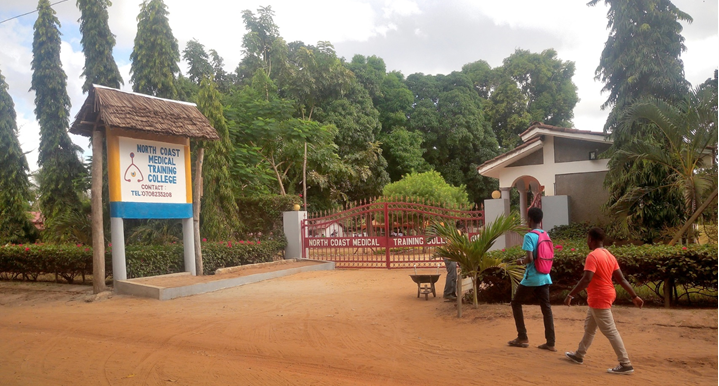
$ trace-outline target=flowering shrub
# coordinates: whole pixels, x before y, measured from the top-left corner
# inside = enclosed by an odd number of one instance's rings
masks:
[[[84,275],[92,273],[92,251],[81,244],[74,245],[64,244],[60,245],[52,244],[23,244],[11,245],[0,246],[0,278],[9,279],[36,280],[41,274],[54,274],[64,279],[69,283],[73,283],[76,276],[82,276],[84,282]]]
[[[54,274],[72,284],[79,275],[85,282],[85,275],[92,275],[92,248],[84,245],[50,244],[0,245],[0,278],[5,279],[36,280],[42,274]],[[202,244],[204,274],[213,274],[216,269],[225,267],[271,261],[286,245],[286,240],[249,241],[242,244],[227,242]],[[151,276],[180,272],[184,271],[184,259],[183,244],[174,244],[148,246],[128,245],[125,250],[128,278]],[[112,271],[111,244],[106,248],[105,265],[106,275],[110,275]]]

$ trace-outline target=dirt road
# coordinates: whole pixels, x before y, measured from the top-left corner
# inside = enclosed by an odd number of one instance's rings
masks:
[[[516,335],[509,305],[481,305],[477,311],[466,306],[463,319],[456,319],[455,305],[430,296],[430,301],[416,298],[416,286],[408,276],[411,271],[378,269],[309,272],[221,291],[163,302],[122,296],[86,303],[89,287],[0,283],[0,385],[500,385],[596,385],[717,385],[717,310],[615,309],[615,318],[637,372],[631,376],[606,375],[605,370],[617,363],[607,339],[598,334],[584,365],[575,365],[563,359],[563,351],[574,350],[581,336],[586,307],[554,306],[558,353],[535,349],[544,339],[539,307],[525,306],[531,348],[510,348],[505,343]]]

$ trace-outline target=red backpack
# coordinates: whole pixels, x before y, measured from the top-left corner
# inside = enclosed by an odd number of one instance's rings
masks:
[[[538,273],[545,274],[550,274],[554,256],[554,249],[553,244],[547,232],[540,232],[534,230],[530,232],[538,235],[537,250],[534,262],[534,266]]]

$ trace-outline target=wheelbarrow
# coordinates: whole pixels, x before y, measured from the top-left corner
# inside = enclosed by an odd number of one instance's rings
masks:
[[[415,274],[413,275],[409,275],[416,284],[417,282],[418,290],[417,297],[419,298],[422,294],[425,295],[425,300],[428,300],[428,295],[431,293],[436,298],[435,284],[438,280],[441,275],[439,274]]]

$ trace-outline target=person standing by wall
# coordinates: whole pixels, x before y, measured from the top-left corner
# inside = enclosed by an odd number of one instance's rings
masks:
[[[508,345],[515,347],[528,347],[529,343],[527,332],[523,316],[522,305],[529,302],[533,298],[538,300],[543,317],[546,342],[538,346],[538,348],[555,352],[555,335],[552,312],[549,297],[549,287],[552,283],[550,275],[539,273],[533,264],[537,254],[539,235],[529,231],[524,237],[522,249],[526,251],[526,257],[517,261],[518,264],[526,265],[525,273],[523,279],[517,287],[511,304],[517,331],[517,338],[509,341]],[[528,210],[528,224],[531,229],[543,233],[539,226],[543,218],[543,213],[541,209],[533,207]]]
[[[576,352],[565,352],[566,357],[574,363],[582,364],[584,357],[592,343],[597,327],[608,338],[618,358],[619,365],[606,371],[613,374],[630,374],[634,372],[622,339],[616,327],[611,309],[612,304],[616,298],[616,293],[612,279],[621,285],[632,298],[632,302],[638,307],[642,307],[644,302],[635,292],[623,275],[616,259],[603,245],[605,234],[601,228],[593,228],[589,230],[587,243],[591,252],[586,258],[583,277],[566,297],[564,302],[568,307],[576,295],[586,288],[589,308],[585,322],[585,332]]]

